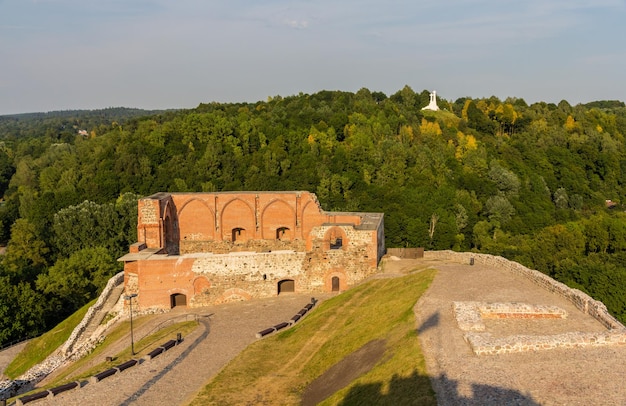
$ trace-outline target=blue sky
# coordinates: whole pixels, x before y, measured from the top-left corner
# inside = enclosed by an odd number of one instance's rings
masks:
[[[71,109],[92,109],[123,106],[151,109],[196,107],[200,102],[229,102],[266,100],[268,96],[312,93],[322,90],[356,91],[363,87],[391,95],[407,84],[417,92],[436,89],[439,96],[453,100],[462,97],[523,97],[527,102],[568,100],[572,104],[609,99],[626,100],[626,0],[306,0],[221,0],[0,0],[0,114]]]

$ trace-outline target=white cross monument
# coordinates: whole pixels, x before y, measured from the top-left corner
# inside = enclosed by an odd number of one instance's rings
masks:
[[[437,107],[436,96],[436,91],[432,91],[434,92],[430,93],[430,99],[429,104],[425,107],[421,109],[423,110],[429,110],[438,111],[439,109],[438,105]]]

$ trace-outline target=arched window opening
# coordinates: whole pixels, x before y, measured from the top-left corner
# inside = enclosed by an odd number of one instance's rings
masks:
[[[295,281],[291,279],[285,279],[287,280],[282,280],[278,282],[278,294],[290,292],[295,292]]]
[[[176,294],[172,294],[170,297],[171,304],[171,308],[174,308],[180,306],[185,306],[187,305],[186,300],[186,295],[178,293]]]
[[[288,238],[288,234],[289,228],[287,227],[281,227],[276,230],[276,239],[279,240],[287,239]]]
[[[343,245],[343,242],[342,237],[337,237],[331,236],[330,245],[330,249],[333,250],[341,249]]]
[[[338,227],[332,227],[326,232],[325,237],[326,244],[326,249],[335,250],[340,250],[347,248],[343,245],[348,243],[345,233]]]
[[[332,292],[339,292],[340,290],[340,281],[339,277],[335,276],[334,276],[331,278]]]
[[[232,229],[232,241],[235,242],[239,240],[245,240],[245,229],[241,228],[236,228]]]

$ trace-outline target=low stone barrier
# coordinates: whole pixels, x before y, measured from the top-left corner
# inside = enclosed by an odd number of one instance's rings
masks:
[[[596,333],[571,332],[555,335],[539,336],[517,335],[499,338],[494,338],[488,333],[470,333],[465,333],[465,338],[476,355],[493,355],[520,352],[546,350],[560,348],[574,348],[595,347],[611,345],[626,345],[626,334],[616,332]]]
[[[108,299],[113,289],[123,282],[124,278],[124,273],[123,271],[110,278],[95,304],[89,308],[83,319],[74,329],[68,339],[61,348],[61,353],[67,356],[71,353],[76,342],[96,314],[102,307]]]

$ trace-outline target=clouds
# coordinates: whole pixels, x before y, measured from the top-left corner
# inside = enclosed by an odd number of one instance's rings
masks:
[[[402,0],[375,1],[271,0],[262,3],[245,0],[218,1],[192,0],[0,0],[0,59],[3,63],[0,81],[0,114],[39,110],[125,106],[149,108],[190,107],[206,101],[255,101],[271,95],[334,89],[354,91],[364,87],[391,93],[408,84],[418,90],[435,87],[443,97],[496,95],[525,97],[528,101],[569,99],[573,103],[595,99],[622,98],[626,90],[619,80],[625,64],[622,41],[625,2],[616,0],[530,0],[523,2],[504,0],[444,0],[425,2]],[[603,70],[601,78],[589,75],[592,70]]]

